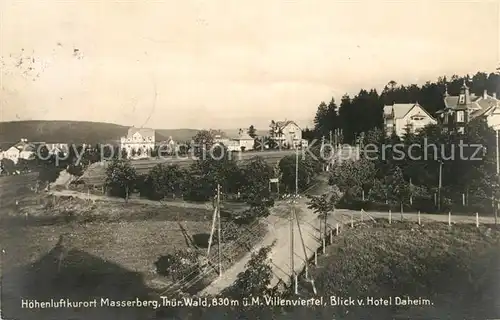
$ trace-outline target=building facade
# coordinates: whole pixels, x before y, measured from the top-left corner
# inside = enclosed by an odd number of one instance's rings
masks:
[[[384,106],[384,126],[387,136],[393,135],[393,133],[400,137],[404,135],[407,130],[414,133],[428,125],[437,123],[437,120],[432,117],[422,106],[417,103],[413,104],[396,104]]]
[[[497,130],[500,130],[500,102],[495,93],[489,95],[485,89],[482,96],[476,96],[475,94],[471,94],[469,88],[464,81],[458,96],[451,96],[445,89],[444,98],[444,102],[445,108],[437,112],[438,118],[440,123],[446,131],[454,131],[459,133],[463,133],[468,122],[476,118],[481,117],[485,118],[489,126]]]
[[[270,139],[276,142],[279,147],[288,148],[303,147],[305,144],[307,147],[307,141],[302,139],[302,130],[294,121],[287,120],[283,121],[278,121],[276,122],[272,121],[270,125]]]
[[[243,129],[240,129],[238,134],[234,136],[227,136],[223,133],[217,133],[214,139],[216,143],[222,144],[230,151],[249,151],[254,149],[254,142],[255,144],[254,138],[250,137]]]
[[[35,159],[36,147],[35,145],[31,144],[25,139],[21,139],[20,141],[3,152],[2,153],[2,159],[6,159],[11,160],[14,164],[18,163],[20,159],[31,160]]]
[[[149,157],[157,145],[163,141],[162,137],[153,129],[147,128],[138,128],[132,127],[128,129],[127,136],[120,138],[120,144],[121,150],[125,150],[128,158],[144,158]]]

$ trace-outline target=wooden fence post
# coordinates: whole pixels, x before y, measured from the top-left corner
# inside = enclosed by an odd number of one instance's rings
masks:
[[[451,226],[451,211],[449,211],[448,218],[448,225]]]
[[[324,255],[326,252],[326,241],[325,237],[323,237],[322,242],[322,247],[323,251],[322,251]]]
[[[477,211],[476,214],[476,227],[479,227],[479,216]]]
[[[389,224],[393,223],[392,222],[392,212],[389,208]]]
[[[314,263],[317,267],[318,261],[317,252],[315,252],[314,255]]]
[[[333,244],[333,230],[334,229],[330,228],[330,244]]]
[[[295,294],[298,294],[298,277],[295,273],[294,279],[295,283],[294,282],[295,286]]]
[[[339,235],[339,223],[336,223],[336,235]]]
[[[418,224],[421,225],[421,214],[419,209],[418,214]]]
[[[351,228],[355,227],[354,226],[354,213],[351,213]]]

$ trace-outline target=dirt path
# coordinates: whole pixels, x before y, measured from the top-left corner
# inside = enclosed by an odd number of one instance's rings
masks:
[[[158,201],[143,199],[132,198],[128,200],[128,203],[135,204],[141,204],[161,206],[171,206],[187,208],[195,208],[211,210],[213,209],[212,204],[208,203],[194,203],[182,201]],[[73,197],[85,200],[94,201],[103,201],[110,202],[125,203],[124,199],[115,197],[111,197],[102,195],[89,194],[77,191],[71,190],[51,190],[48,194],[61,197]]]
[[[255,248],[254,252],[276,240],[276,244],[270,254],[274,276],[271,285],[276,285],[281,281],[286,283],[290,281],[291,268],[290,249],[290,226],[288,218],[289,210],[287,205],[282,204],[273,208],[273,215],[268,218],[269,232],[259,245]],[[320,221],[312,211],[306,208],[307,199],[301,199],[298,205],[300,227],[305,248],[307,259],[311,259],[315,251],[320,248],[322,244],[319,238],[319,229]],[[375,212],[363,213],[359,211],[347,210],[337,210],[328,220],[329,225],[333,230],[338,222],[340,230],[350,227],[351,220],[355,223],[361,221],[389,217],[388,212]],[[217,294],[234,283],[239,273],[244,271],[246,264],[251,258],[251,254],[249,253],[224,273],[222,277],[217,279],[204,290],[201,294]],[[305,265],[305,260],[304,250],[297,225],[294,225],[294,272],[301,272]],[[448,222],[448,215],[422,214],[419,221],[424,224],[428,222]],[[476,224],[476,216],[456,216],[451,217],[452,224],[463,223]],[[418,221],[418,213],[405,213],[402,218],[407,221]],[[480,217],[479,224],[494,224],[494,217]],[[392,214],[392,221],[401,221],[401,214]]]

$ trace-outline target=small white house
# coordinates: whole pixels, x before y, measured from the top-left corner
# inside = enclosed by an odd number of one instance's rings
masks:
[[[7,150],[3,152],[3,158],[13,161],[16,165],[19,161],[19,159],[31,160],[35,158],[36,147],[28,142],[27,139],[21,139],[21,141],[7,149]]]
[[[304,142],[302,138],[302,130],[294,121],[286,120],[284,121],[271,122],[270,127],[271,139],[275,141],[279,146],[286,147],[295,147],[304,146]]]
[[[238,134],[234,136],[226,136],[222,133],[215,134],[215,142],[222,144],[230,151],[248,151],[254,149],[254,139],[241,129],[240,129]]]
[[[422,106],[417,103],[413,104],[398,104],[388,105],[384,107],[384,127],[387,135],[390,136],[393,132],[401,138],[404,134],[408,127],[411,132],[415,132],[423,128],[428,125],[437,123],[437,120],[432,117]]]

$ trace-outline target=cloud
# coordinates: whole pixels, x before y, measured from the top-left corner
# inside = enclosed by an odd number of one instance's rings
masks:
[[[22,109],[21,117],[44,119],[83,119],[141,125],[154,109],[149,125],[155,127],[205,127],[217,124],[223,127],[246,126],[245,118],[249,119],[312,118],[319,102],[335,96],[338,101],[344,92],[357,92],[360,88],[381,87],[391,79],[401,83],[431,80],[444,73],[462,73],[493,68],[497,62],[498,39],[496,4],[438,3],[431,1],[400,3],[377,1],[353,2],[317,1],[255,1],[243,4],[225,0],[170,2],[102,2],[24,1],[4,0],[2,20],[0,54],[5,57],[24,49],[35,56],[41,73],[37,81],[29,80],[19,74],[2,72],[4,89],[2,98],[3,120],[9,120]],[[84,55],[79,60],[72,54],[75,47]]]

